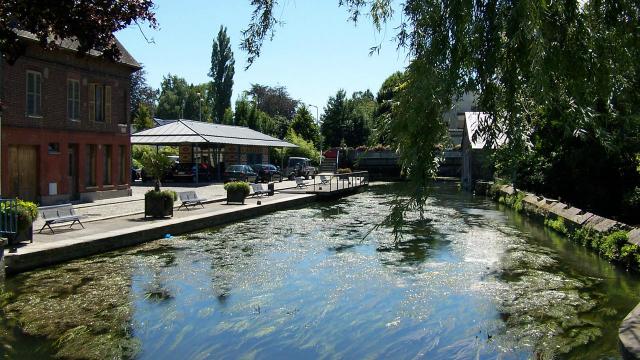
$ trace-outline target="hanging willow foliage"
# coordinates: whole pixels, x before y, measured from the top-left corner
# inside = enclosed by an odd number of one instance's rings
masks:
[[[400,9],[403,18],[396,37],[398,45],[408,50],[411,60],[394,109],[396,113],[392,134],[398,146],[403,168],[410,182],[410,200],[397,200],[387,222],[394,224],[397,235],[405,211],[422,208],[426,200],[426,189],[438,166],[438,149],[446,130],[441,116],[452,107],[452,100],[467,91],[476,92],[478,107],[491,115],[480,122],[476,136],[483,136],[488,147],[496,147],[497,169],[514,183],[530,181],[540,172],[541,183],[554,163],[563,164],[571,160],[571,152],[576,149],[587,149],[576,161],[590,161],[590,151],[597,149],[596,156],[617,164],[612,176],[624,177],[628,167],[635,169],[640,146],[640,2],[634,0],[405,0],[397,7],[389,0],[339,0],[339,4],[347,9],[350,20],[357,21],[366,14],[378,29],[394,15],[394,9]],[[255,6],[254,21],[244,34],[250,46],[244,47],[253,61],[275,21],[272,14],[278,0],[252,0]],[[639,181],[636,171],[632,182],[625,180],[624,185],[633,188]],[[570,176],[579,177],[577,169]]]

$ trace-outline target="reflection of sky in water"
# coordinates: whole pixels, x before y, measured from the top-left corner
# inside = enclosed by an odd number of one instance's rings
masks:
[[[140,358],[348,358],[416,358],[441,359],[553,357],[557,353],[568,353],[565,357],[617,356],[615,338],[617,324],[638,300],[638,282],[590,254],[507,211],[498,210],[492,202],[455,191],[453,187],[441,186],[427,206],[427,221],[421,221],[411,214],[402,242],[395,244],[388,229],[371,229],[383,219],[390,188],[386,186],[334,202],[281,212],[187,236],[161,240],[124,252],[119,258],[130,257],[132,312],[132,332],[141,344]]]
[[[539,353],[548,354],[550,349],[540,349],[538,344],[565,346],[570,341],[550,340],[561,332],[561,324],[552,322],[554,316],[582,328],[589,327],[578,314],[593,309],[593,300],[581,297],[578,289],[585,283],[562,273],[549,274],[543,270],[558,265],[552,249],[529,244],[529,239],[490,203],[447,193],[443,198],[431,201],[427,209],[429,221],[411,220],[402,242],[395,246],[387,229],[374,230],[367,239],[362,238],[383,218],[386,196],[374,189],[373,193],[360,194],[331,204],[281,212],[207,232],[171,240],[177,248],[175,263],[168,267],[142,266],[134,270],[135,318],[135,335],[142,340],[141,358],[167,356],[234,358],[396,358],[463,359],[485,357],[528,358],[537,347]],[[171,295],[161,300],[147,298],[149,283]]]

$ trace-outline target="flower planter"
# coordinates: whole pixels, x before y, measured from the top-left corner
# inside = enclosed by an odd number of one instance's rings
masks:
[[[230,203],[239,203],[244,204],[244,203],[246,196],[244,191],[238,190],[227,190],[227,204]]]
[[[244,204],[245,198],[249,195],[251,190],[250,186],[247,182],[237,181],[233,181],[235,182],[230,182],[224,185],[224,189],[226,190],[227,194],[227,204],[232,203],[237,203]]]
[[[22,227],[20,226],[19,225],[19,230],[14,234],[8,234],[6,235],[8,242],[9,245],[14,245],[24,241],[30,240],[28,241],[33,242],[33,227],[31,224],[28,228],[24,228],[20,229]]]
[[[174,200],[167,197],[145,197],[145,217],[150,216],[154,218],[160,218],[164,217],[173,216],[173,206]]]

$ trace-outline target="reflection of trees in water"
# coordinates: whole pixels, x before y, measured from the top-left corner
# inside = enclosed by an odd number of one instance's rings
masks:
[[[433,225],[430,219],[421,220],[417,219],[406,223],[402,230],[402,238],[398,241],[379,242],[376,250],[381,253],[386,253],[399,254],[400,258],[392,257],[388,257],[381,260],[384,265],[412,265],[424,262],[433,254],[437,251],[449,245],[450,241],[437,231]]]
[[[209,256],[211,263],[211,286],[213,294],[221,304],[225,304],[233,289],[234,280],[240,271],[247,267],[248,263],[253,260],[255,250],[253,246],[251,238],[263,236],[259,227],[247,226],[240,233],[233,229],[225,228],[222,233],[216,235],[216,240],[206,242],[206,252]],[[250,232],[254,235],[249,237]],[[230,240],[233,236],[234,240]]]

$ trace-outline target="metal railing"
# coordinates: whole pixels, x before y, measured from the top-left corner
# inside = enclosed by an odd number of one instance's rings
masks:
[[[322,192],[324,191],[329,192],[360,187],[369,184],[369,171],[358,171],[354,172],[341,174],[326,174],[316,175],[313,180],[313,192]]]
[[[0,235],[15,234],[17,231],[18,224],[17,223],[17,203],[16,199],[4,199],[0,198]]]

